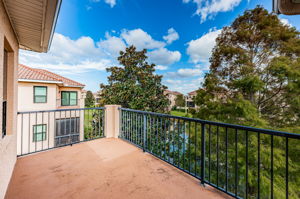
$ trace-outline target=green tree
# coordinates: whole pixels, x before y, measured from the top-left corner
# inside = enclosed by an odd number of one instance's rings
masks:
[[[93,107],[95,104],[95,99],[93,93],[91,91],[87,91],[85,101],[85,106],[88,107]]]
[[[229,122],[253,125],[258,126],[267,123],[274,127],[278,127],[299,125],[300,111],[300,41],[299,32],[293,27],[284,24],[278,19],[277,15],[269,13],[263,8],[258,6],[254,9],[245,11],[243,15],[238,17],[230,26],[223,28],[222,32],[216,40],[216,44],[210,59],[210,71],[205,77],[204,87],[205,91],[199,92],[195,102],[201,107],[198,116],[202,118],[209,117],[214,114],[214,119]]]
[[[183,95],[181,94],[182,95],[177,95],[176,99],[175,100],[175,105],[179,107],[185,107],[185,99]]]
[[[258,6],[254,9],[245,11],[243,15],[238,17],[230,26],[224,28],[218,37],[210,59],[210,71],[206,74],[203,89],[199,90],[195,99],[196,103],[200,108],[195,116],[204,119],[260,127],[266,127],[291,131],[299,133],[300,117],[300,34],[294,27],[281,23],[277,16]],[[286,168],[284,162],[286,158],[285,154],[284,139],[278,136],[274,136],[274,195],[278,198],[284,198],[286,185],[282,179],[286,178],[284,172]],[[261,134],[260,142],[261,152],[261,188],[260,193],[261,198],[268,198],[270,194],[270,160],[271,140],[269,135]],[[289,139],[289,146],[289,194],[289,198],[300,198],[299,186],[300,180],[291,176],[299,176],[300,168],[298,154],[300,149],[297,140]],[[244,185],[245,181],[244,173],[246,164],[245,154],[246,150],[245,141],[238,140],[238,168],[239,184]],[[249,157],[248,168],[255,168],[257,159],[257,133],[247,132],[249,136]],[[257,198],[257,171],[249,169],[249,188],[248,193],[251,198]],[[211,131],[217,132],[222,139],[227,129],[218,128]],[[211,146],[216,146],[217,140],[214,132],[211,139]],[[234,143],[234,138],[228,129],[228,143]],[[240,139],[245,140],[245,131],[238,130]],[[233,165],[234,154],[228,155],[229,165]],[[220,146],[220,156],[225,153],[224,141]],[[241,196],[245,197],[245,187],[240,186]],[[200,153],[195,149],[194,153]],[[224,162],[221,157],[220,162]],[[217,167],[212,165],[213,169]]]
[[[126,48],[125,52],[121,51],[117,61],[124,67],[119,67],[117,66],[108,68],[106,71],[112,73],[108,78],[108,85],[101,84],[100,86],[102,91],[100,96],[102,97],[105,104],[118,104],[125,108],[130,108],[140,110],[150,111],[157,112],[166,112],[169,102],[163,92],[167,87],[161,84],[162,76],[155,74],[155,64],[149,64],[147,61],[146,50],[139,51],[138,52],[134,46],[129,46],[131,47]]]

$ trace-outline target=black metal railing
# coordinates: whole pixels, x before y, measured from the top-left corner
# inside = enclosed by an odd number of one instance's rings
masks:
[[[104,137],[105,119],[105,108],[81,108],[79,109],[64,109],[40,111],[36,111],[18,112],[18,119],[17,154],[20,156],[42,151],[59,147],[70,145],[81,142]]]
[[[180,117],[121,108],[120,111],[120,138],[126,140],[183,171],[191,175],[200,180],[202,184],[207,184],[212,186],[235,198],[300,198],[300,193],[299,185],[300,159],[299,155],[300,149],[300,135],[296,134],[229,124],[208,121],[197,119]]]
[[[7,101],[3,101],[2,104],[2,138],[6,135],[6,131],[7,119]]]

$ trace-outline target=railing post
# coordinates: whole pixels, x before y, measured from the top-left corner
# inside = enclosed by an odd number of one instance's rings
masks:
[[[119,122],[120,116],[119,116],[121,109],[120,111],[121,106],[119,105],[106,105],[105,108],[105,137],[108,138],[118,138],[120,130],[119,131],[120,125],[120,120]]]
[[[143,152],[147,151],[146,150],[146,143],[147,135],[146,137],[147,128],[147,124],[146,126],[147,122],[147,118],[145,113],[143,116]]]
[[[204,185],[205,183],[205,124],[203,123],[201,123],[201,184]]]

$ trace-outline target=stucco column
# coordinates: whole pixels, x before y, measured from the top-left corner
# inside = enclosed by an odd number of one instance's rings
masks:
[[[106,138],[118,138],[119,134],[120,121],[120,110],[118,109],[122,107],[119,105],[105,105],[105,134]]]

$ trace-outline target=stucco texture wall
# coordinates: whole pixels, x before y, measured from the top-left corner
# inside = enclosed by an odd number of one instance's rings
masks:
[[[17,106],[17,87],[18,47],[18,43],[3,5],[3,1],[0,1],[0,102],[0,110],[2,114],[3,91],[3,70],[4,48],[8,53],[7,83],[7,94],[6,99],[8,103],[7,106],[7,135],[2,138],[2,128],[0,128],[1,133],[0,136],[0,199],[4,198],[5,193],[11,177],[16,160],[16,130]],[[2,115],[1,113],[0,122],[0,127],[2,127]]]

